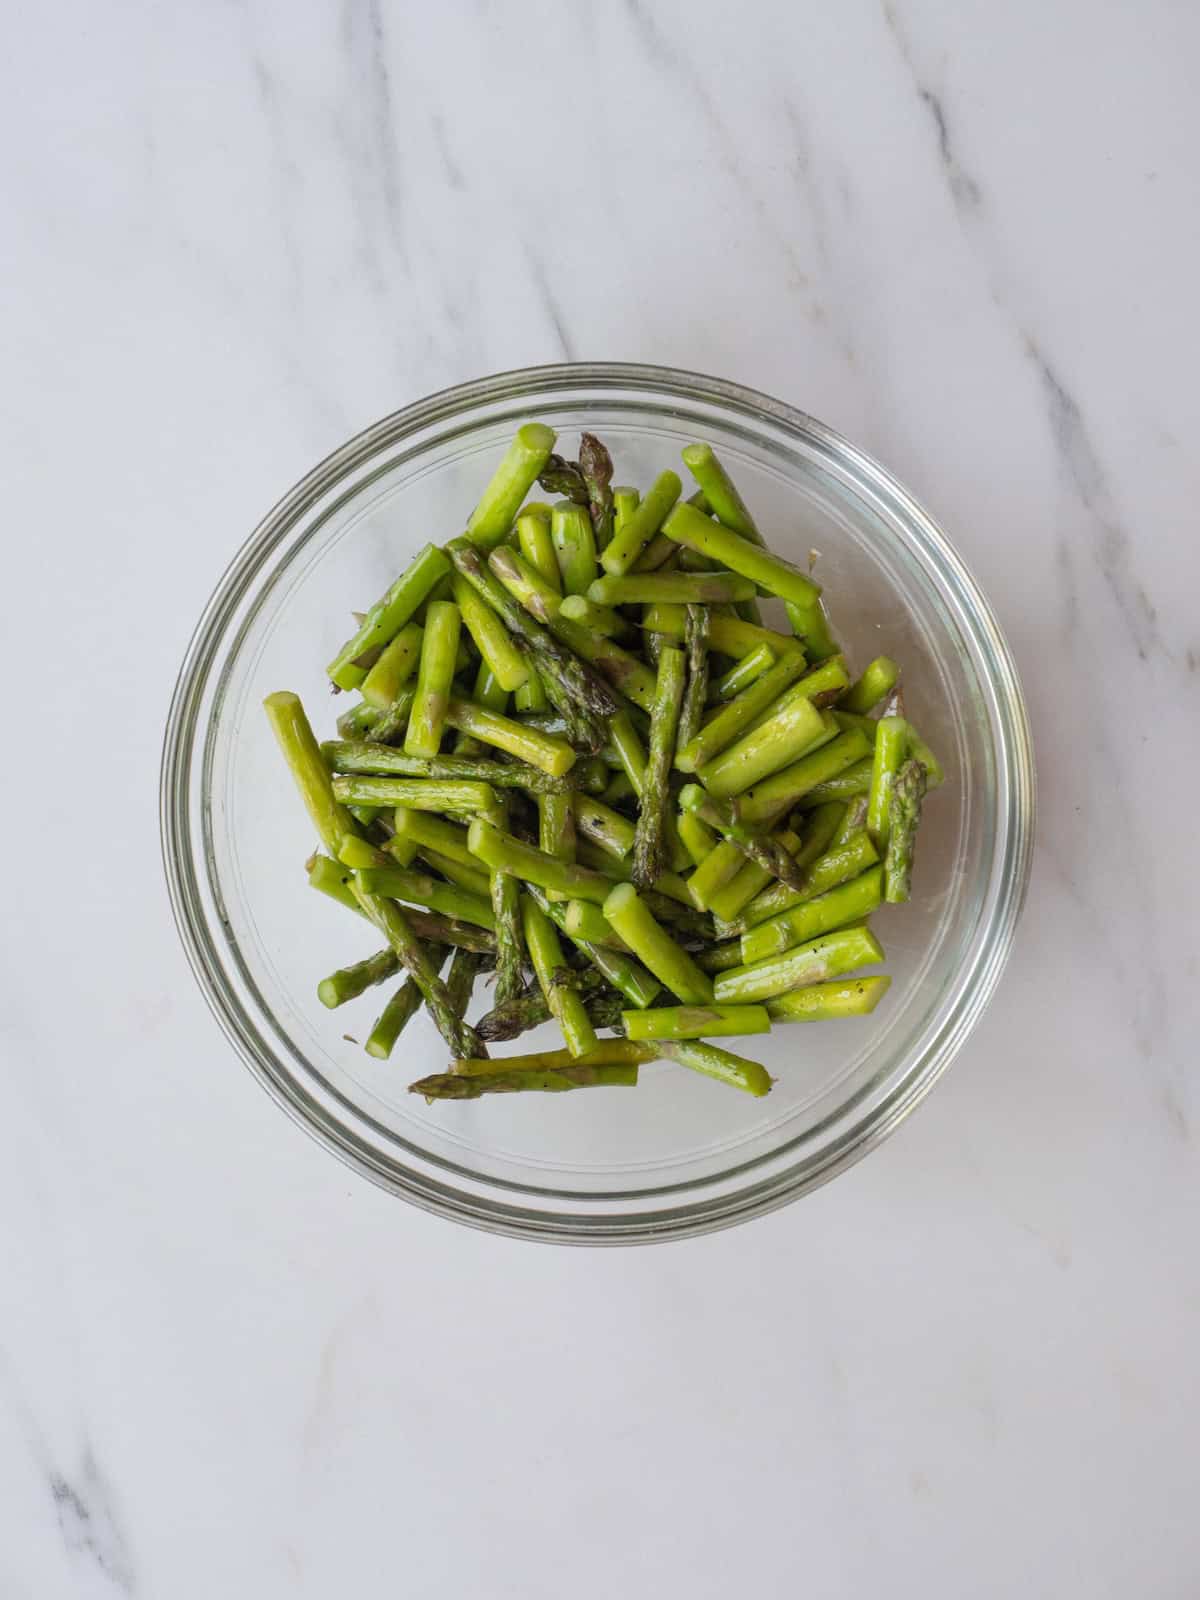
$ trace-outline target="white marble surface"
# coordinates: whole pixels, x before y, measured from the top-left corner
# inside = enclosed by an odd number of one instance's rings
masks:
[[[293,5],[64,2],[10,12],[3,67],[5,712],[22,754],[6,763],[0,1194],[0,1595],[8,1599],[386,1594],[589,1599],[622,1595],[1194,1596],[1200,1581],[1196,1484],[1198,1297],[1197,925],[1200,663],[1196,334],[1200,11],[1186,3],[799,0]],[[281,1117],[224,1045],[189,977],[169,919],[155,836],[158,744],[175,668],[203,599],[255,519],[315,459],[363,424],[430,389],[500,368],[588,355],[660,361],[733,376],[800,404],[863,443],[928,500],[993,598],[1025,673],[1041,763],[1041,834],[1029,906],[1002,991],[952,1074],[891,1143],[815,1197],[747,1228],[671,1249],[575,1253],[486,1238],[418,1214],[352,1176]]]

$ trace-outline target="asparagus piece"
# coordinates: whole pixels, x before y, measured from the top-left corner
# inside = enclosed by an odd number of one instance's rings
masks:
[[[829,849],[835,850],[850,842],[854,835],[865,829],[868,805],[867,796],[857,796],[847,802],[834,801],[828,803],[829,808],[837,807],[840,814],[834,831],[830,838]],[[817,816],[826,808],[818,808]]]
[[[402,690],[390,707],[382,713],[370,731],[372,741],[386,746],[398,739],[405,733],[412,706],[415,702],[416,690],[415,684]],[[343,731],[339,723],[339,732]]]
[[[507,1062],[494,1064],[499,1070],[485,1074],[467,1074],[451,1073],[430,1075],[409,1085],[410,1092],[421,1094],[428,1100],[471,1100],[490,1093],[530,1091],[563,1091],[587,1087],[636,1086],[638,1081],[638,1065],[573,1062],[556,1068],[513,1069]]]
[[[749,965],[719,973],[713,981],[714,996],[719,1002],[732,1004],[762,1001],[814,982],[821,982],[884,960],[883,950],[875,936],[863,925],[831,932]]]
[[[785,1023],[825,1020],[871,1014],[893,981],[886,975],[829,981],[795,990],[766,1002],[766,1008],[771,1020]]]
[[[636,509],[640,501],[640,492],[636,487],[624,486],[614,486],[612,491],[613,499],[613,534],[619,532],[623,523]]]
[[[469,850],[467,828],[426,813],[397,808],[394,818],[396,832],[388,847],[388,854],[396,854],[397,843],[401,846],[401,853],[411,845],[414,854],[419,850],[432,849],[441,857],[450,859],[467,868],[478,870],[479,861]]]
[[[732,841],[719,838],[713,849],[686,881],[691,902],[700,910],[709,910],[718,891],[735,877],[746,859],[743,851]],[[708,823],[695,811],[684,811],[685,815],[693,817],[707,827]]]
[[[729,702],[761,677],[774,665],[776,657],[769,645],[759,644],[712,684],[711,698],[719,705]]]
[[[810,660],[818,663],[839,653],[839,647],[832,636],[823,603],[818,595],[808,602],[789,602],[785,607],[789,621],[795,634],[803,640],[805,651]]]
[[[706,443],[694,443],[682,449],[682,458],[696,482],[708,507],[721,524],[755,544],[762,545],[764,541],[752,517],[734,484],[710,445]]]
[[[660,992],[661,987],[657,980],[629,955],[610,947],[593,943],[571,933],[567,926],[567,906],[549,901],[544,891],[536,886],[528,886],[528,892],[555,924],[570,937],[578,949],[631,1005],[641,1008],[649,1006]]]
[[[490,879],[491,897],[496,939],[496,998],[498,1006],[509,1002],[521,991],[523,979],[523,947],[520,906],[520,883],[511,873],[493,872]]]
[[[796,639],[759,625],[746,622],[737,617],[718,612],[710,620],[710,647],[713,651],[739,660],[764,643],[779,658],[806,654]],[[683,641],[685,630],[685,608],[677,605],[660,604],[647,607],[640,618],[643,631],[663,635],[675,642]]]
[[[753,731],[770,717],[803,699],[822,709],[833,703],[848,683],[848,676],[841,656],[831,658],[808,671],[784,693],[775,705],[759,713],[746,731]],[[835,716],[830,727],[837,728]]]
[[[597,798],[607,786],[609,775],[609,768],[599,756],[581,757],[573,770],[574,788],[580,793]]]
[[[677,572],[607,576],[595,580],[586,591],[589,599],[599,605],[649,604],[664,603],[691,605],[727,603],[752,597],[756,589],[752,581],[724,572],[677,573]]]
[[[633,880],[640,888],[649,889],[661,875],[665,866],[664,833],[669,795],[668,780],[675,751],[675,740],[684,686],[686,658],[683,652],[668,645],[663,650],[660,659],[639,817],[636,826],[633,848]]]
[[[532,655],[532,662],[552,703],[566,719],[593,735],[596,746],[602,741],[598,720],[610,716],[618,707],[612,692],[599,676],[535,620],[513,597],[466,540],[453,540],[445,549],[454,565],[500,616],[511,633],[517,636]]]
[[[909,754],[925,768],[927,790],[939,787],[944,780],[944,769],[934,753],[910,722],[909,727]]]
[[[438,881],[425,874],[393,866],[373,866],[357,869],[357,881],[366,893],[390,900],[397,900],[421,906],[486,929],[494,932],[494,920],[490,904],[480,896],[461,889],[456,885]]]
[[[555,505],[552,510],[551,534],[564,595],[585,595],[598,570],[593,525],[586,511],[566,500]]]
[[[711,762],[718,754],[741,737],[759,715],[774,708],[785,690],[805,673],[805,661],[799,652],[782,655],[770,669],[709,718],[676,756],[676,766],[683,772],[692,773]],[[716,623],[721,619],[710,619],[709,648],[719,648],[715,642]]]
[[[548,710],[549,702],[537,670],[531,666],[527,680],[514,694],[514,708],[518,713],[529,712],[543,712]]]
[[[443,553],[431,544],[423,548],[405,571],[367,612],[355,634],[344,644],[327,669],[329,677],[338,688],[345,690],[360,687],[378,654],[410,620],[434,587],[450,570]]]
[[[490,811],[498,803],[495,792],[488,783],[468,781],[357,775],[340,775],[333,778],[333,796],[345,804],[367,804],[408,808],[435,813],[457,812],[471,814]]]
[[[867,829],[877,848],[882,852],[887,844],[890,821],[890,800],[895,777],[908,754],[908,723],[903,717],[887,716],[879,721],[873,752],[873,763],[868,796]]]
[[[579,465],[587,495],[588,506],[593,528],[595,549],[602,552],[611,541],[614,529],[614,495],[610,486],[613,470],[612,459],[607,449],[595,435],[584,431],[581,436],[579,458]]]
[[[714,799],[729,798],[743,793],[767,777],[794,762],[818,745],[829,742],[829,734],[822,714],[808,699],[799,699],[788,705],[698,769],[697,775]]]
[[[841,772],[810,789],[797,803],[803,809],[834,801],[845,801],[869,794],[874,759],[869,755],[845,768]]]
[[[405,750],[411,755],[431,757],[438,754],[445,723],[446,708],[452,688],[461,622],[458,607],[451,602],[434,602],[428,607],[415,696],[405,736]]]
[[[663,531],[679,543],[751,580],[761,588],[784,599],[807,605],[821,593],[819,587],[795,566],[720,524],[709,519],[685,503],[674,507],[663,524]]]
[[[626,633],[630,630],[624,619],[611,607],[598,605],[582,594],[574,593],[564,597],[560,609],[559,615],[575,625],[609,638]]]
[[[455,1055],[472,1056],[480,1053],[479,1042],[473,1030],[454,1010],[444,984],[437,974],[428,952],[406,916],[394,902],[373,892],[362,881],[363,873],[355,872],[350,882],[361,907],[383,935],[405,969],[418,987],[436,1025]]]
[[[642,1011],[624,1011],[621,1018],[627,1037],[636,1041],[698,1039],[707,1035],[730,1036],[766,1033],[770,1028],[770,1019],[764,1007],[758,1005],[724,1006],[714,1004],[707,1006],[683,1006],[654,1008]]]
[[[659,475],[649,492],[622,520],[620,527],[601,556],[601,563],[608,574],[618,576],[626,574],[637,560],[678,499],[682,485],[677,473],[668,470]]]
[[[587,501],[587,490],[578,461],[571,461],[555,452],[548,459],[538,478],[539,486],[547,493],[565,497],[570,502],[583,506]]]
[[[455,572],[453,583],[454,602],[458,606],[462,621],[484,661],[499,685],[506,693],[516,690],[527,680],[529,669],[527,660],[518,649],[499,616],[460,574]]]
[[[493,1060],[485,1058],[457,1058],[450,1063],[449,1071],[453,1076],[489,1078],[510,1071],[523,1072],[544,1071],[555,1072],[565,1069],[581,1069],[589,1067],[633,1067],[657,1059],[660,1053],[656,1044],[631,1042],[623,1037],[597,1040],[597,1045],[584,1058],[574,1058],[566,1048],[527,1053]]]
[[[865,739],[856,729],[841,734],[791,765],[765,779],[739,798],[741,819],[748,825],[768,823],[792,806],[806,793],[862,758],[869,748]]]
[[[524,559],[553,590],[560,591],[561,585],[558,565],[550,530],[552,516],[548,506],[525,506],[517,520],[518,547]]]
[[[699,869],[717,847],[719,842],[717,834],[694,812],[680,812],[677,822],[680,837],[694,867]]]
[[[881,702],[892,690],[899,680],[900,670],[895,661],[886,656],[880,656],[870,662],[856,682],[848,688],[839,703],[840,709],[850,713],[866,714]]]
[[[459,948],[454,951],[451,967],[446,983],[447,992],[450,1003],[459,1017],[464,1017],[469,1006],[476,979],[483,967],[483,958],[476,953]],[[482,1041],[479,1046],[480,1054],[485,1057],[488,1053]]]
[[[415,622],[409,622],[396,635],[383,650],[364,678],[361,688],[363,700],[381,712],[389,708],[405,685],[417,670],[424,636],[424,629]]]
[[[641,899],[632,884],[623,883],[614,886],[603,903],[604,915],[616,932],[656,978],[685,1003],[710,1004],[713,998],[713,982],[660,925]]]
[[[678,565],[680,547],[665,534],[660,531],[652,537],[629,570],[635,574],[665,571]]]
[[[607,879],[586,867],[566,863],[497,829],[477,817],[468,829],[470,850],[492,870],[509,872],[525,883],[532,883],[551,893],[558,893],[567,898],[581,898],[600,904],[606,899],[611,885]]]
[[[478,866],[466,867],[454,859],[440,855],[436,850],[425,848],[420,853],[423,864],[437,872],[450,883],[465,890],[477,898],[490,901],[490,876],[478,870]]]
[[[800,903],[780,916],[757,925],[741,935],[740,944],[743,965],[750,965],[851,923],[866,919],[879,906],[883,898],[884,868],[876,866],[859,876],[818,896]]]
[[[539,844],[541,850],[565,863],[574,863],[576,854],[576,837],[574,813],[570,796],[547,796],[538,796]]]
[[[889,821],[884,870],[885,884],[884,897],[888,903],[901,903],[909,899],[916,836],[926,785],[925,769],[917,760],[909,758],[902,765],[893,782],[889,808]]]
[[[361,994],[368,988],[385,981],[397,971],[398,962],[393,952],[387,949],[332,973],[319,982],[317,992],[321,1003],[331,1009],[338,1007]]]
[[[580,996],[570,985],[560,943],[551,921],[531,897],[522,900],[523,928],[526,944],[541,989],[551,1012],[559,1023],[568,1049],[573,1057],[583,1056],[596,1047],[597,1037]]]
[[[374,1023],[365,1044],[366,1052],[374,1058],[384,1060],[389,1058],[396,1041],[407,1024],[420,1008],[423,1002],[420,988],[413,979],[407,978],[395,991]]]
[[[447,724],[486,744],[502,750],[553,777],[562,777],[575,764],[576,754],[569,744],[540,732],[536,729],[469,701],[455,697],[449,701],[445,714]],[[536,792],[543,794],[561,791],[536,785]]]
[[[552,429],[540,423],[529,423],[520,427],[467,523],[467,538],[475,545],[486,551],[500,543],[507,535],[522,502],[550,458],[556,436]]]
[[[451,755],[415,757],[397,749],[380,747],[367,741],[328,741],[320,746],[322,756],[334,773],[405,777],[417,779],[476,782],[498,788],[518,787],[536,793],[569,793],[574,786],[572,778],[521,765],[512,765],[491,759]],[[521,723],[514,725],[524,733]]]
[[[634,824],[600,800],[577,792],[571,799],[575,822],[580,833],[594,842],[608,854],[620,858],[627,856],[634,847],[636,832]]]
[[[373,729],[381,714],[378,709],[363,699],[338,717],[336,725],[341,739],[360,740]]]
[[[564,597],[561,591],[561,572],[557,584],[551,583],[517,551],[502,547],[488,557],[488,566],[493,577],[498,580],[507,595],[540,624],[549,627],[558,618]]]
[[[681,707],[676,739],[676,749],[685,746],[700,730],[707,698],[709,663],[708,659],[709,611],[705,605],[688,604],[685,637],[688,668],[687,684]]]
[[[762,1065],[703,1040],[681,1041],[660,1041],[656,1049],[664,1057],[757,1097],[761,1097],[770,1091],[773,1080]]]
[[[636,795],[640,797],[643,789],[646,760],[645,749],[629,714],[626,710],[620,710],[610,721],[609,729],[610,739],[621,767],[631,784]]]
[[[277,691],[268,695],[263,703],[272,730],[322,844],[331,853],[336,854],[342,835],[356,832],[355,824],[346,808],[334,796],[331,777],[298,696],[288,691]]]

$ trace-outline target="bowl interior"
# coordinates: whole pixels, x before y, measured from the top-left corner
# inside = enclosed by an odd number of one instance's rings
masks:
[[[193,914],[207,925],[206,979],[237,1042],[292,1110],[366,1170],[431,1205],[514,1218],[655,1219],[668,1228],[755,1191],[804,1187],[883,1131],[917,1095],[974,1017],[968,985],[983,982],[994,955],[988,936],[1003,882],[1013,800],[988,631],[903,493],[821,427],[628,387],[532,395],[454,412],[405,436],[383,436],[284,504],[244,566],[242,590],[211,638],[211,669],[196,695],[204,759],[195,792],[198,857]],[[446,1049],[423,1013],[407,1027],[390,1062],[375,1062],[360,1048],[387,987],[331,1013],[315,997],[318,978],[379,946],[367,924],[309,889],[303,867],[314,841],[259,706],[267,692],[286,687],[301,693],[320,738],[349,699],[332,699],[323,669],[353,624],[423,543],[456,535],[517,422],[533,415],[552,423],[571,454],[582,426],[599,434],[613,451],[617,481],[644,485],[699,437],[719,450],[774,549],[814,566],[853,670],[883,651],[902,663],[908,713],[946,765],[946,784],[928,799],[911,904],[881,909],[874,921],[894,984],[870,1019],[784,1027],[740,1045],[777,1076],[771,1095],[755,1101],[666,1063],[643,1069],[639,1089],[426,1105],[406,1084],[444,1064]],[[500,1050],[536,1048],[558,1042],[548,1027]],[[489,1003],[481,984],[472,1016]]]

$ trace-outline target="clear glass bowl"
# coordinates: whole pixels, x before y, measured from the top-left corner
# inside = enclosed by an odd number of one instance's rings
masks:
[[[179,677],[164,742],[161,803],[163,851],[175,916],[194,972],[219,1023],[257,1077],[294,1119],[357,1170],[422,1207],[476,1226],[537,1239],[594,1243],[641,1242],[695,1234],[749,1218],[805,1193],[869,1151],[916,1105],[963,1044],[994,988],[1009,950],[1026,885],[1032,847],[1034,783],[1029,727],[1014,664],[986,600],[933,520],[881,466],[814,419],[760,393],[704,376],[640,365],[572,364],[503,374],[430,397],[379,422],[322,462],[267,515],[225,575],[199,621]],[[330,737],[334,711],[323,669],[351,627],[351,612],[371,603],[423,542],[455,536],[515,426],[534,417],[556,426],[569,451],[585,426],[610,444],[620,482],[646,482],[694,439],[714,443],[775,548],[801,563],[814,548],[837,632],[857,666],[883,651],[903,663],[908,712],[946,765],[947,783],[928,799],[912,902],[876,914],[894,986],[870,1019],[783,1027],[746,1045],[779,1079],[770,1096],[755,1101],[667,1063],[643,1069],[639,1088],[428,1105],[405,1090],[409,1080],[442,1067],[447,1051],[423,1014],[407,1028],[390,1062],[376,1062],[360,1048],[382,996],[380,990],[332,1013],[316,999],[318,978],[378,945],[369,927],[308,888],[302,865],[314,842],[259,705],[267,691],[288,687],[302,694],[320,736]]]

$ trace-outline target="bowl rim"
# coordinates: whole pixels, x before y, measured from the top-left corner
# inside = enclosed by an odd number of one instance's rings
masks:
[[[702,1234],[764,1214],[826,1183],[874,1149],[913,1111],[953,1060],[992,997],[1011,950],[1031,871],[1036,815],[1036,784],[1030,722],[1015,663],[989,602],[942,528],[897,478],[868,454],[813,416],[750,387],[683,369],[629,362],[572,362],[509,370],[435,392],[370,424],[316,464],[266,513],[222,573],[193,630],[175,684],[164,733],[160,771],[160,843],[171,908],[184,951],[207,1005],[228,1039],[268,1094],[313,1138],[371,1181],[430,1212],[506,1236],[581,1244],[643,1243]],[[191,816],[191,776],[199,745],[206,747],[211,729],[199,726],[199,712],[214,669],[220,670],[219,645],[248,586],[293,530],[295,519],[358,467],[413,434],[475,408],[573,389],[629,389],[704,403],[813,439],[852,468],[864,484],[897,504],[937,559],[939,584],[947,575],[969,603],[966,610],[980,643],[996,698],[992,731],[1005,755],[1008,804],[999,820],[1009,850],[976,980],[950,1027],[942,1027],[906,1090],[869,1122],[800,1167],[793,1165],[744,1187],[648,1212],[553,1212],[461,1190],[442,1179],[380,1161],[355,1135],[321,1115],[294,1083],[264,1058],[244,1020],[243,1008],[215,957],[196,873]]]

